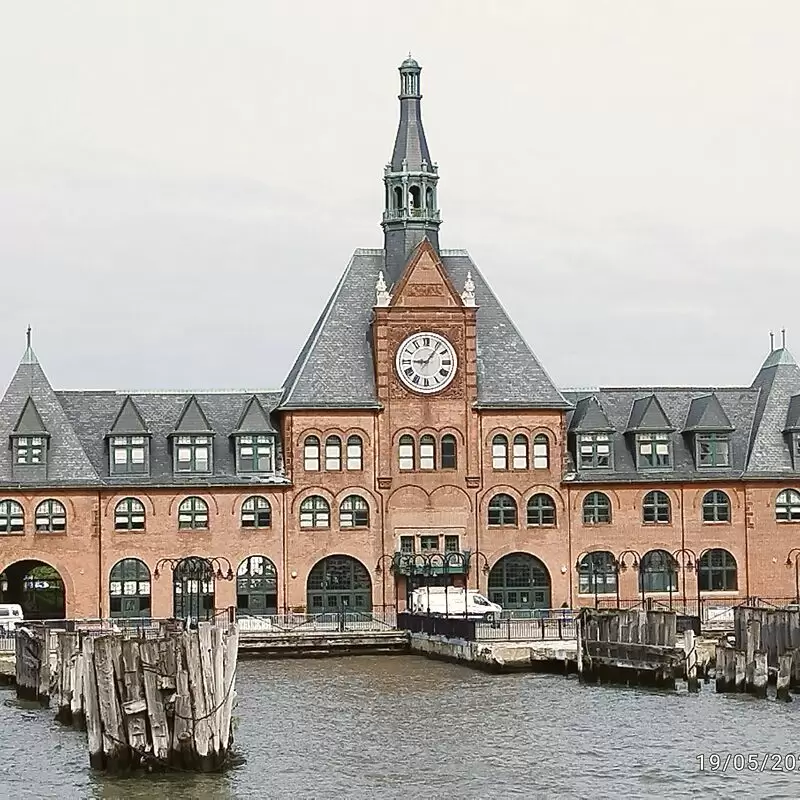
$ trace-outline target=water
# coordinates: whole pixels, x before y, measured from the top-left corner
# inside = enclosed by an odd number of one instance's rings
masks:
[[[573,679],[529,674],[494,676],[413,656],[361,657],[323,660],[245,661],[240,664],[238,742],[247,762],[224,775],[200,776],[181,774],[120,780],[90,773],[84,734],[57,725],[50,710],[26,710],[18,707],[12,691],[0,691],[0,798],[226,800],[234,798],[339,798],[343,800],[409,800],[419,798],[635,798],[800,798],[800,698],[787,705],[735,696],[716,696],[710,684],[699,695],[581,686]],[[794,773],[735,771],[733,760],[725,772],[700,771],[697,754],[728,753],[797,753]]]

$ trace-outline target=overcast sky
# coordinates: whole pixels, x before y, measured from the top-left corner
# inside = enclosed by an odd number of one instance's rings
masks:
[[[56,388],[278,388],[355,247],[380,247],[383,167],[390,156],[398,119],[398,65],[410,50],[422,65],[423,116],[432,156],[440,165],[441,246],[467,248],[558,386],[653,384],[748,385],[769,348],[768,330],[788,327],[788,344],[800,357],[800,2],[695,0],[441,2],[153,1],[44,2],[0,0],[0,383],[8,382],[21,355],[29,321],[38,357]]]

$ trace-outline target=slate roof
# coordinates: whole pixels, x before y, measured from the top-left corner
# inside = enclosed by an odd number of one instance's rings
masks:
[[[714,392],[692,400],[684,428],[684,432],[698,432],[702,431],[717,432],[732,431],[733,427],[718,398]]]
[[[395,172],[404,171],[422,171],[422,161],[426,162],[428,171],[433,166],[421,119],[421,95],[400,95],[400,118],[391,161],[391,169]],[[420,73],[421,69],[414,59],[406,59],[400,67],[401,73],[405,71]]]
[[[50,486],[125,485],[214,486],[288,482],[281,472],[273,476],[237,476],[232,434],[240,429],[261,428],[260,433],[276,430],[269,417],[280,400],[281,392],[154,392],[130,393],[114,391],[54,391],[32,351],[27,351],[0,403],[0,437],[8,438],[20,422],[27,428],[38,426],[33,409],[50,436],[46,479],[26,480],[25,484]],[[178,428],[181,418],[192,432],[213,431],[213,475],[200,477],[173,474],[170,435]],[[108,435],[119,435],[150,435],[150,474],[146,476],[109,476]],[[19,485],[12,471],[12,449],[0,445],[0,486]],[[259,415],[266,419],[260,426],[256,421]],[[280,443],[278,439],[278,465],[281,461]]]
[[[716,481],[741,478],[747,465],[748,444],[759,398],[759,389],[747,387],[713,388],[709,387],[641,387],[637,388],[602,388],[589,391],[564,391],[566,399],[576,404],[576,409],[566,417],[573,432],[572,420],[591,398],[595,397],[613,430],[610,435],[613,451],[613,468],[609,470],[580,470],[572,463],[576,482],[647,482],[660,483],[689,480]],[[730,432],[731,452],[731,467],[727,469],[697,469],[695,462],[694,435],[675,428],[688,418],[694,400],[715,395],[725,416],[735,429]],[[661,413],[669,426],[673,452],[673,469],[664,471],[636,471],[634,452],[635,434],[631,431],[630,423],[634,423],[634,430],[654,430]],[[571,459],[575,462],[574,442],[570,441]],[[581,431],[589,432],[589,428],[580,422]]]
[[[593,394],[582,398],[576,403],[569,427],[570,432],[577,433],[599,433],[610,432],[614,430],[597,397]]]
[[[373,357],[370,339],[370,326],[376,301],[375,286],[384,261],[383,250],[356,250],[348,266],[289,374],[285,383],[281,408],[379,408],[375,387]],[[568,404],[522,337],[466,250],[445,250],[440,252],[443,267],[455,288],[463,287],[468,271],[473,276],[477,309],[477,359],[478,405],[484,407],[530,408],[569,408]]]
[[[789,351],[783,347],[769,354],[753,383],[753,387],[761,390],[750,443],[750,454],[747,470],[748,477],[780,477],[795,473],[790,450],[784,431],[792,397],[800,393],[800,369]]]

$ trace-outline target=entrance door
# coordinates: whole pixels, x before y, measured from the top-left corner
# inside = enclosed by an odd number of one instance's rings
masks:
[[[504,557],[494,565],[490,573],[488,583],[490,600],[499,604],[505,609],[515,611],[550,608],[551,588],[549,574],[544,564],[534,556],[522,553],[516,553]]]
[[[369,573],[362,563],[348,556],[329,556],[316,564],[309,574],[307,585],[307,609],[309,613],[320,613],[344,611],[370,612],[372,608],[372,588]]]

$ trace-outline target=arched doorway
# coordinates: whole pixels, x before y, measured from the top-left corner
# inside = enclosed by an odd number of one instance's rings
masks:
[[[9,565],[0,575],[0,603],[18,604],[22,606],[24,618],[28,620],[63,619],[66,615],[66,598],[64,582],[59,572],[47,563],[36,560],[25,560]]]
[[[191,556],[181,560],[176,566],[173,573],[173,613],[175,618],[181,619],[206,620],[213,616],[214,610],[214,597],[215,587],[213,566],[207,559],[196,556]]]
[[[368,570],[361,562],[349,556],[335,555],[325,558],[317,563],[310,572],[307,583],[307,609],[309,613],[319,613],[346,610],[367,612],[372,610],[372,585]]]
[[[277,571],[275,565],[269,558],[259,555],[255,555],[245,558],[240,564],[237,571],[237,611],[241,614],[264,615],[272,615],[277,614],[278,599],[277,580]]]
[[[490,571],[488,580],[489,598],[506,609],[528,610],[549,608],[551,601],[551,581],[547,568],[541,560],[527,553],[514,553],[501,558]]]
[[[150,570],[144,562],[136,558],[127,558],[119,561],[111,568],[109,579],[109,611],[111,617],[141,618],[151,616],[151,579]]]

